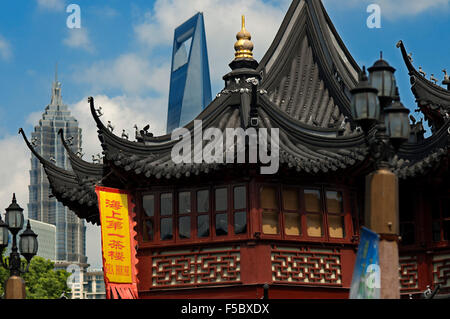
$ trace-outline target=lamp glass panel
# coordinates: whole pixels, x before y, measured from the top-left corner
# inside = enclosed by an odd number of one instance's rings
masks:
[[[6,225],[2,227],[0,225],[0,247],[3,246],[7,246],[8,244],[8,238],[9,240],[8,234],[8,230],[6,226]]]
[[[381,71],[376,71],[371,74],[370,73],[370,78],[369,82],[371,86],[377,89],[378,89],[379,94],[377,95],[382,96],[384,92],[382,91],[383,89],[383,72]]]
[[[24,217],[22,211],[18,210],[12,210],[7,212],[5,218],[9,227],[12,228],[21,229],[23,226],[24,221]]]

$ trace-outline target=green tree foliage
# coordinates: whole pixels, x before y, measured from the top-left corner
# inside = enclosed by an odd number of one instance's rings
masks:
[[[59,299],[64,292],[67,296],[71,291],[67,285],[67,279],[71,274],[64,270],[54,270],[54,263],[41,257],[35,256],[32,260],[27,273],[21,277],[25,280],[26,288],[26,295],[27,299]],[[4,285],[10,273],[4,269],[0,269],[0,278],[1,282],[0,293],[2,296],[4,292]],[[24,259],[22,263],[25,263]]]
[[[3,296],[4,292],[4,285],[8,277],[8,271],[1,266],[0,267],[0,296]],[[1,258],[3,258],[5,249],[0,253]]]

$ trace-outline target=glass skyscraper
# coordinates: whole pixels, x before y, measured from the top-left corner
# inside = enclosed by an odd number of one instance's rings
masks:
[[[167,134],[171,133],[174,129],[184,126],[195,118],[211,101],[211,84],[203,13],[198,13],[180,26],[175,29],[173,49],[168,112],[167,127]]]
[[[86,228],[83,220],[79,219],[75,214],[52,197],[47,177],[44,169],[37,158],[32,155],[31,162],[28,211],[29,218],[56,226],[56,264],[63,268],[71,264],[77,264],[83,268],[87,262],[86,251]],[[56,72],[52,88],[51,102],[45,109],[44,113],[37,126],[35,126],[31,141],[37,152],[42,156],[61,168],[71,169],[67,155],[58,134],[59,129],[64,129],[64,135],[76,153],[81,147],[81,130],[78,126],[78,122],[70,113],[67,106],[62,103],[61,84],[58,80]]]

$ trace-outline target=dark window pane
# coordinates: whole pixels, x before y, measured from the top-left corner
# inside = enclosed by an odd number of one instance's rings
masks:
[[[147,195],[143,197],[143,206],[145,214],[149,217],[153,217],[154,215],[154,195]]]
[[[440,201],[438,200],[434,200],[432,203],[432,217],[434,220],[439,219],[441,218],[440,211]]]
[[[234,187],[234,208],[235,210],[240,209],[245,209],[247,205],[246,200],[246,187],[244,186]]]
[[[197,192],[197,211],[198,213],[209,212],[209,190],[203,190]]]
[[[450,199],[448,198],[442,200],[442,212],[443,218],[450,218]]]
[[[295,236],[300,236],[301,234],[301,215],[297,213],[286,213],[284,214],[285,224],[285,233],[286,235]]]
[[[404,245],[409,245],[414,244],[415,240],[414,228],[414,224],[410,223],[404,223],[400,225],[400,234],[402,239],[401,242]]]
[[[216,222],[215,228],[217,237],[218,236],[223,236],[228,234],[228,214],[224,213],[226,214],[218,214],[217,213],[215,222]]]
[[[321,212],[320,190],[309,190],[305,189],[304,192],[305,208],[307,212]]]
[[[443,228],[444,236],[444,240],[450,240],[450,220],[445,220],[443,223],[443,224],[444,230]]]
[[[247,213],[245,212],[236,212],[234,215],[234,230],[235,234],[243,234],[247,233]]]
[[[191,217],[189,216],[184,216],[179,218],[179,236],[181,239],[185,239],[190,238],[191,230]]]
[[[433,241],[437,242],[441,241],[441,225],[439,221],[435,221],[434,223],[433,221],[432,229],[433,237]]]
[[[318,214],[308,214],[307,217],[307,230],[308,236],[313,237],[322,237],[323,235],[323,229],[322,224],[323,226],[322,220],[322,216]]]
[[[218,211],[226,211],[228,207],[227,193],[227,188],[220,188],[215,190],[215,210]]]
[[[298,193],[296,189],[285,189],[282,191],[283,209],[288,210],[296,211],[299,208]]]
[[[279,233],[278,212],[267,211],[263,211],[262,214],[262,229],[264,234],[270,234],[274,235]]]
[[[400,216],[399,217],[401,222],[413,222],[414,220],[414,207],[413,202],[410,197],[409,199],[407,196],[401,196],[400,199],[399,208],[399,212]]]
[[[191,212],[191,196],[190,192],[182,192],[180,193],[179,194],[179,214],[187,214]]]
[[[173,227],[172,218],[164,218],[162,219],[161,220],[161,231],[160,229],[161,240],[171,240],[173,237]]]
[[[144,241],[149,241],[153,240],[154,233],[153,222],[152,220],[145,220],[144,225]]]
[[[172,195],[171,193],[167,193],[165,194],[161,194],[161,204],[160,202],[161,208],[161,215],[164,216],[172,215],[173,208],[172,201]]]
[[[278,203],[276,193],[276,189],[272,187],[267,187],[265,186],[260,188],[260,196],[261,208],[270,209],[277,209],[278,207]]]
[[[328,215],[329,236],[332,238],[344,238],[345,236],[344,218],[343,216],[335,215],[330,215],[332,214]]]
[[[343,201],[342,194],[341,192],[333,191],[327,191],[326,194],[327,203],[327,207],[328,213],[339,213],[339,214],[343,213]]]
[[[202,216],[198,216],[197,222],[198,226],[198,237],[202,238],[207,237],[209,237],[210,231],[209,219],[209,215],[200,215]]]

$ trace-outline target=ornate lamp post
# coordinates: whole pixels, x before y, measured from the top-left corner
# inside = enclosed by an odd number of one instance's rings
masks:
[[[364,69],[357,87],[352,90],[352,111],[354,119],[363,130],[367,139],[371,155],[375,162],[375,171],[366,177],[365,220],[366,226],[380,235],[379,251],[381,288],[380,295],[382,299],[400,299],[398,242],[399,236],[399,211],[398,178],[392,170],[390,163],[402,144],[409,139],[410,129],[408,116],[409,112],[401,103],[394,75],[395,71],[382,57],[369,70],[370,75],[368,80]]]
[[[22,230],[24,222],[23,209],[18,205],[14,193],[12,202],[8,208],[6,208],[5,219],[6,223],[2,221],[0,216],[0,251],[7,247],[8,243],[8,230],[13,235],[13,239],[11,251],[8,262],[0,258],[2,266],[6,269],[10,271],[10,276],[5,285],[5,299],[25,299],[25,284],[23,280],[20,276],[28,271],[29,265],[32,258],[36,255],[38,248],[37,236],[31,229],[29,219],[25,230],[20,236],[19,247],[18,249],[16,237],[19,231]],[[20,253],[26,259],[27,263],[25,270],[22,265],[20,257]]]

